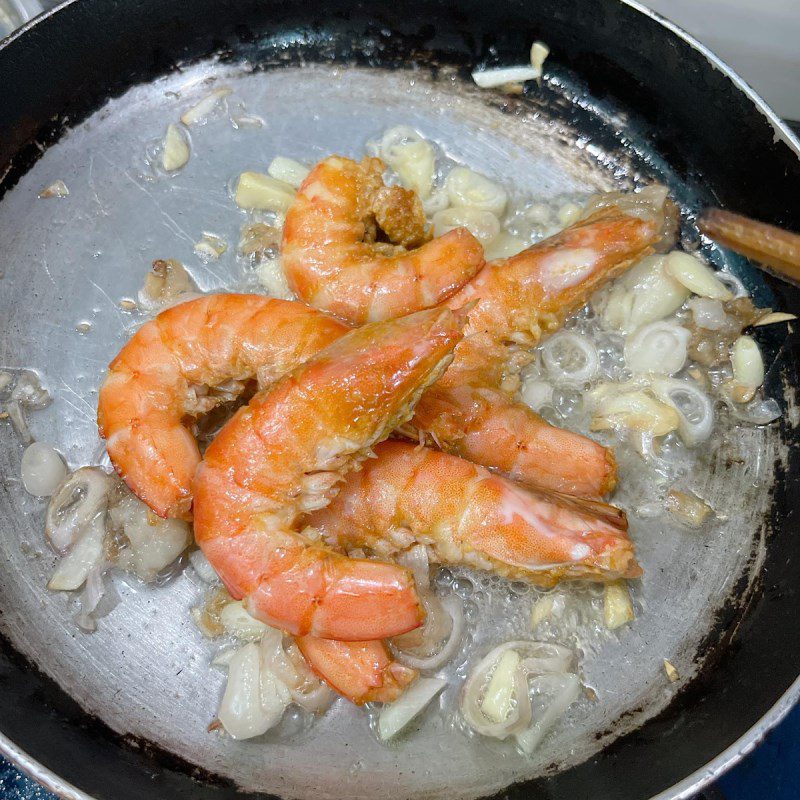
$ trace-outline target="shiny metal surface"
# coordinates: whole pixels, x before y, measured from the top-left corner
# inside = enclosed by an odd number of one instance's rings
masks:
[[[61,139],[3,200],[0,227],[7,267],[0,285],[0,316],[6,323],[0,347],[0,366],[36,368],[55,400],[30,420],[35,436],[56,445],[74,466],[99,461],[102,451],[94,423],[95,394],[106,363],[138,322],[121,308],[120,301],[135,296],[152,259],[171,256],[185,262],[202,289],[255,288],[253,278],[234,257],[242,215],[229,199],[229,180],[245,169],[261,169],[277,154],[308,161],[332,151],[358,156],[365,142],[392,124],[411,124],[447,146],[451,155],[535,196],[549,197],[613,186],[612,163],[575,145],[579,132],[561,142],[547,116],[501,115],[476,90],[422,74],[314,66],[255,73],[208,63],[127,93]],[[391,750],[376,744],[358,711],[342,703],[312,729],[239,744],[205,731],[215,711],[224,676],[209,668],[210,647],[191,623],[188,610],[203,594],[191,570],[158,588],[117,580],[122,601],[91,636],[77,631],[68,601],[43,589],[53,561],[41,537],[43,504],[24,495],[17,477],[21,447],[7,424],[0,429],[0,515],[14,521],[13,535],[0,540],[0,555],[12,566],[0,575],[0,607],[7,609],[0,625],[12,642],[91,711],[119,732],[143,738],[246,787],[290,796],[363,797],[393,792],[401,774],[408,796],[478,796],[538,773],[551,763],[574,764],[665,707],[681,685],[665,682],[661,659],[670,658],[686,682],[697,671],[696,651],[739,576],[756,574],[774,465],[784,454],[772,430],[739,431],[720,443],[699,468],[693,485],[717,508],[728,509],[727,519],[703,537],[637,522],[633,528],[647,576],[636,595],[640,611],[636,626],[585,655],[583,674],[602,702],[582,703],[533,761],[484,745],[430,718],[423,730]],[[210,76],[235,89],[236,98],[266,122],[263,128],[234,130],[223,116],[192,132],[193,157],[185,171],[174,178],[146,179],[145,151],[184,108],[207,91]],[[218,263],[203,265],[191,251],[204,230],[225,237],[230,249]],[[0,749],[65,797],[83,797],[17,753],[2,740]],[[706,770],[662,797],[683,797],[733,760],[731,750]],[[58,178],[71,189],[68,198],[39,200],[37,193]],[[770,718],[745,737],[737,751],[744,749],[775,721]],[[745,467],[726,470],[721,465],[731,456],[746,455]],[[797,684],[772,714],[778,719],[796,696]],[[442,702],[451,709],[457,692],[449,689]],[[665,172],[679,196],[688,191]],[[502,631],[477,630],[476,637],[498,636]],[[89,333],[78,333],[77,324],[90,323]]]

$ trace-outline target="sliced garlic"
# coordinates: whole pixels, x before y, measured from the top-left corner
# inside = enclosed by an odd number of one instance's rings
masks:
[[[189,144],[183,131],[180,127],[174,124],[169,124],[164,141],[161,159],[163,169],[168,172],[173,172],[183,167],[188,162],[190,155],[190,151]]]
[[[612,631],[634,620],[634,610],[626,580],[621,580],[606,584],[604,592],[604,625]]]
[[[278,156],[273,159],[269,166],[267,171],[270,176],[289,185],[295,189],[298,189],[309,173],[310,170],[304,165],[297,161],[286,157]]]
[[[486,247],[499,236],[501,228],[500,223],[496,216],[489,211],[468,207],[453,207],[436,213],[433,217],[433,227],[434,235],[438,237],[456,228],[465,227]]]
[[[506,191],[499,185],[482,175],[466,167],[458,166],[452,169],[446,178],[445,185],[451,205],[458,207],[467,207],[483,211],[490,212],[496,216],[502,215],[506,207],[508,197]]]
[[[210,93],[204,97],[195,105],[189,109],[181,116],[180,120],[183,124],[188,126],[193,124],[202,123],[223,99],[232,93],[232,89],[226,87],[222,87]]]
[[[271,297],[290,300],[295,297],[289,286],[279,258],[266,258],[260,262],[256,268],[256,274],[260,283]]]
[[[663,662],[664,670],[669,680],[674,683],[678,681],[680,676],[676,668],[668,660],[664,659]]]
[[[295,190],[290,184],[261,173],[253,172],[242,172],[236,186],[235,201],[239,207],[244,208],[265,210],[285,214],[293,202],[295,195]]]
[[[757,389],[763,383],[765,375],[765,369],[762,355],[759,346],[751,336],[741,336],[734,342],[731,360],[733,368],[735,384],[753,390]]]
[[[242,601],[234,601],[225,605],[220,612],[219,619],[226,632],[242,640],[259,640],[269,626],[256,619],[248,613]]]
[[[690,293],[688,289],[666,272],[665,265],[666,257],[655,255],[644,258],[597,298],[595,305],[603,320],[608,327],[627,333],[644,324],[663,319],[676,311],[686,301]]]
[[[520,396],[523,402],[535,411],[539,411],[545,406],[552,404],[554,390],[552,384],[541,380],[529,380],[524,381],[520,392]]]
[[[666,256],[664,266],[666,273],[672,277],[696,295],[724,301],[732,299],[733,295],[729,289],[716,277],[715,272],[697,257],[680,251],[673,251]]]

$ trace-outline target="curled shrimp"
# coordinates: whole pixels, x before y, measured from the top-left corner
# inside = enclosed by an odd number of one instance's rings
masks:
[[[154,319],[144,324],[111,362],[108,375],[100,391],[98,403],[98,425],[115,468],[134,493],[159,515],[190,519],[191,486],[201,455],[192,428],[193,420],[218,405],[234,399],[256,375],[264,386],[290,371],[348,331],[347,327],[319,312],[293,302],[240,294],[221,294],[198,298],[163,311]]]
[[[302,299],[355,325],[399,316],[438,305],[453,294],[480,270],[484,262],[482,245],[463,227],[428,241],[424,213],[419,198],[411,190],[384,186],[381,176],[386,167],[378,158],[366,158],[360,163],[338,156],[331,156],[314,167],[301,186],[286,216],[282,247],[282,262],[290,287]],[[390,242],[377,241],[380,230]]]
[[[386,703],[394,701],[417,675],[417,671],[401,664],[393,659],[386,645],[382,641],[345,642],[306,636],[295,639],[299,648],[312,670],[335,691],[354,703],[379,702]]]
[[[194,482],[194,527],[196,540],[233,596],[244,599],[255,617],[293,634],[351,641],[385,638],[420,626],[423,616],[411,573],[395,564],[345,557],[298,528],[300,516],[328,504],[343,476],[370,454],[370,448],[408,418],[421,392],[445,370],[460,335],[458,316],[442,307],[352,331],[251,400],[222,429],[207,450]]]
[[[605,503],[528,490],[477,465],[451,455],[399,441],[386,441],[375,447],[376,458],[366,463],[360,472],[350,474],[331,505],[312,514],[308,521],[329,544],[345,549],[366,548],[383,558],[392,558],[416,543],[428,544],[433,559],[444,564],[462,564],[547,587],[565,579],[613,580],[640,576],[624,512]]]

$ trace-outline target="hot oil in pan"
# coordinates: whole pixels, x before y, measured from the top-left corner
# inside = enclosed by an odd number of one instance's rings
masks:
[[[601,115],[584,102],[537,103],[532,115],[523,101],[499,101],[442,73],[435,81],[427,73],[318,66],[246,74],[211,63],[131,91],[63,137],[5,197],[0,236],[9,246],[6,259],[28,265],[25,282],[6,278],[0,298],[0,317],[9,321],[7,337],[0,344],[0,364],[36,367],[53,394],[53,405],[31,418],[34,435],[57,446],[74,466],[97,462],[102,452],[94,419],[96,391],[108,361],[141,321],[119,301],[135,298],[153,258],[175,258],[185,263],[202,290],[251,289],[256,284],[234,252],[245,217],[230,200],[229,180],[244,170],[263,170],[276,154],[310,163],[332,152],[360,158],[365,143],[393,125],[409,124],[440,144],[450,157],[492,177],[520,196],[548,200],[612,188],[642,171],[669,181],[682,202],[693,198],[660,164],[593,147],[615,139],[602,133]],[[18,648],[59,682],[78,702],[121,734],[140,737],[247,788],[292,796],[318,794],[320,786],[336,786],[340,796],[358,797],[393,791],[401,773],[409,795],[437,792],[466,797],[493,792],[515,780],[583,760],[603,744],[663,708],[680,686],[666,680],[661,659],[669,658],[685,681],[698,669],[693,657],[734,585],[756,563],[774,462],[783,452],[773,430],[720,428],[716,441],[696,463],[685,463],[683,480],[726,517],[698,534],[681,529],[666,516],[630,518],[646,578],[635,589],[637,621],[618,635],[606,635],[597,619],[602,605],[593,588],[570,588],[568,596],[586,595],[571,623],[538,631],[580,648],[583,681],[597,693],[597,703],[585,697],[529,761],[508,747],[467,735],[456,718],[457,681],[423,717],[419,729],[390,749],[374,741],[363,714],[342,702],[312,727],[296,716],[264,740],[236,742],[205,731],[216,710],[224,676],[209,667],[211,649],[188,615],[204,591],[190,569],[162,588],[118,582],[122,601],[92,635],[78,634],[66,598],[44,591],[53,564],[42,543],[42,505],[23,494],[17,479],[20,449],[7,426],[3,426],[0,466],[8,478],[0,502],[4,516],[15,521],[19,537],[3,540],[0,547],[12,567],[0,576],[3,629]],[[530,608],[538,592],[454,569],[439,576],[440,590],[464,597],[471,638],[449,672],[459,675],[495,642],[529,635]],[[265,125],[234,129],[222,115],[191,129],[192,159],[175,178],[147,179],[145,151],[187,107],[221,84]],[[630,511],[644,506],[653,491],[633,457],[623,460],[618,502]],[[214,232],[230,245],[218,261],[202,263],[192,251],[204,231]],[[60,179],[71,191],[67,198],[39,200],[38,192]],[[587,127],[575,130],[564,123],[567,118]],[[593,324],[585,318],[573,324],[588,330]]]

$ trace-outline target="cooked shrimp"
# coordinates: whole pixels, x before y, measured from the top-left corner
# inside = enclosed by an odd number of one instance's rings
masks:
[[[286,216],[282,248],[282,262],[290,287],[302,299],[355,325],[399,316],[438,305],[453,294],[480,270],[484,262],[482,245],[464,228],[456,229],[430,241],[426,241],[425,218],[419,198],[406,188],[384,186],[381,175],[386,166],[377,158],[366,158],[360,164],[347,158],[331,156],[318,164],[303,182]],[[390,242],[376,241],[379,228]]]
[[[661,187],[651,187],[637,194],[602,194],[595,202],[595,210],[584,220],[510,258],[492,262],[448,302],[453,308],[475,303],[469,314],[464,339],[456,349],[454,361],[441,381],[426,393],[417,407],[412,425],[446,450],[502,472],[529,485],[586,497],[601,496],[612,489],[616,481],[616,467],[612,452],[585,437],[555,428],[530,409],[513,401],[510,393],[500,388],[528,361],[524,349],[535,345],[543,334],[553,331],[598,288],[660,245],[672,240],[674,223],[672,206]]]
[[[346,549],[367,548],[381,557],[392,558],[416,542],[428,545],[435,561],[447,564],[463,564],[548,587],[564,579],[612,580],[640,576],[624,512],[605,503],[531,491],[458,457],[397,441],[387,441],[374,448],[377,458],[366,463],[360,472],[350,474],[332,504],[310,515],[308,521],[330,545]]]
[[[346,558],[296,527],[301,515],[327,505],[343,475],[370,454],[370,448],[408,418],[420,393],[444,371],[460,338],[458,315],[441,307],[392,321],[372,324],[348,333],[266,391],[260,392],[225,425],[207,450],[194,482],[194,526],[196,540],[234,598],[245,598],[250,612],[265,622],[300,636],[307,634],[346,641],[360,641],[388,637],[418,627],[423,616],[411,573],[395,564]]]
[[[549,424],[541,416],[500,389],[466,385],[452,387],[435,385],[426,392],[417,408],[413,421],[414,430],[427,432],[429,440],[448,452],[488,466],[513,479],[530,486],[580,497],[600,497],[612,491],[616,483],[616,462],[612,451],[587,437]]]
[[[100,391],[98,406],[98,425],[115,468],[135,494],[159,515],[190,519],[191,486],[201,455],[191,428],[193,418],[238,395],[257,374],[262,385],[279,378],[344,334],[348,328],[319,312],[296,303],[253,295],[226,294],[202,297],[168,309],[141,327],[110,364],[109,374]]]
[[[347,642],[306,636],[295,639],[299,648],[312,670],[334,690],[354,703],[377,702],[385,703],[394,701],[417,675],[416,671],[393,660],[385,644],[379,641]]]

